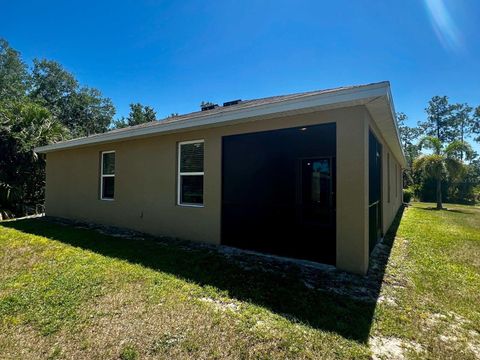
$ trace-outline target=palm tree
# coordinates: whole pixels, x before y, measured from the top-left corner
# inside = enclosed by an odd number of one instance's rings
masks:
[[[420,140],[419,145],[420,149],[425,148],[431,149],[433,153],[422,155],[414,160],[413,167],[415,171],[422,171],[429,176],[436,180],[436,208],[439,210],[443,209],[442,202],[442,196],[441,189],[442,181],[448,177],[455,179],[459,178],[465,171],[465,166],[461,159],[464,152],[467,160],[473,155],[473,151],[469,144],[461,141],[453,141],[444,147],[441,141],[437,137],[427,136]]]
[[[47,109],[38,104],[24,100],[16,102],[0,102],[0,218],[10,217],[14,215],[23,214],[26,206],[31,207],[43,201],[44,168],[45,164],[44,160],[37,157],[33,150],[34,147],[53,143],[69,137],[69,132]]]

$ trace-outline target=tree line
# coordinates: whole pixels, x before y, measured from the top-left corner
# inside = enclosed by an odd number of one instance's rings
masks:
[[[406,197],[414,196],[421,201],[437,202],[437,208],[441,209],[444,201],[471,204],[480,201],[480,161],[479,154],[472,149],[472,142],[480,143],[480,105],[475,108],[465,103],[450,103],[448,96],[433,96],[425,109],[426,119],[418,122],[417,126],[406,126],[407,116],[403,113],[398,113],[397,117],[402,145],[407,161],[407,167],[404,172],[404,184]]]
[[[151,107],[136,103],[131,104],[129,116],[118,119],[114,118],[116,111],[112,101],[97,89],[79,84],[77,79],[58,62],[46,59],[34,59],[32,65],[28,66],[21,56],[20,52],[10,46],[5,39],[0,38],[0,219],[35,212],[38,205],[43,203],[45,179],[45,161],[32,151],[35,147],[73,138],[88,136],[113,129],[140,124],[156,120],[155,110]]]
[[[116,112],[112,101],[97,89],[83,85],[58,62],[45,59],[34,59],[31,66],[27,65],[18,51],[12,48],[6,40],[0,38],[0,218],[22,215],[37,211],[36,206],[43,203],[45,182],[45,160],[34,153],[35,147],[73,138],[102,133],[112,129],[136,125],[157,120],[155,110],[151,107],[136,103],[131,104],[128,117],[114,118]],[[472,149],[470,142],[480,142],[480,106],[474,108],[466,104],[451,104],[447,96],[435,96],[430,100],[426,109],[426,119],[413,127],[407,125],[407,116],[402,113],[397,114],[401,139],[408,165],[404,173],[405,196],[412,195],[423,201],[437,201],[439,208],[443,201],[470,203],[480,200],[480,158]],[[171,117],[179,116],[175,112]]]

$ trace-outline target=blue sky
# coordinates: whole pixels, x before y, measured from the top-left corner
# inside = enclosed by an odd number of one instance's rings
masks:
[[[424,118],[424,109],[429,98],[435,95],[448,95],[452,101],[480,105],[480,27],[480,2],[475,0],[327,1],[153,1],[3,1],[0,32],[29,62],[36,57],[58,60],[83,83],[98,88],[115,103],[118,116],[128,114],[128,103],[137,102],[154,106],[160,119],[173,112],[184,113],[197,110],[202,100],[221,102],[239,98],[244,99],[387,80],[391,81],[397,111],[404,111],[413,123]]]

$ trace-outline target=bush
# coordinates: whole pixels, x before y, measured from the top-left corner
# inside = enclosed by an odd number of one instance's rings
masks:
[[[410,188],[403,189],[403,202],[405,203],[409,203],[412,199],[414,196],[414,191],[413,189],[409,187]]]
[[[473,190],[474,198],[474,200],[476,204],[480,204],[480,185],[476,186]]]

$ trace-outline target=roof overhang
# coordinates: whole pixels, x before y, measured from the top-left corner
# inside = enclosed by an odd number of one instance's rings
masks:
[[[277,102],[257,105],[245,108],[233,109],[224,112],[209,114],[199,114],[191,118],[177,121],[165,122],[159,121],[156,125],[145,127],[135,127],[121,131],[113,131],[82,138],[75,139],[35,148],[36,153],[45,153],[102,144],[171,133],[190,131],[205,128],[222,126],[264,119],[325,110],[362,105],[366,106],[386,141],[397,159],[401,162],[402,166],[407,166],[400,140],[389,82],[382,82],[373,84],[343,89],[291,99],[282,100]]]
[[[389,83],[386,83],[385,94],[366,103],[366,106],[371,116],[381,133],[381,134],[395,157],[399,162],[402,168],[406,168],[407,164],[406,159],[401,142],[394,104]]]

